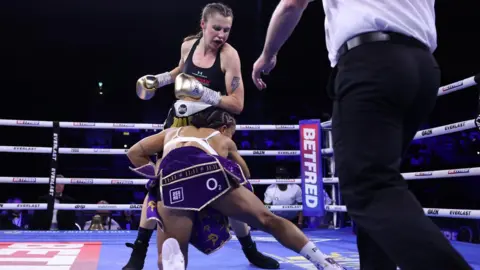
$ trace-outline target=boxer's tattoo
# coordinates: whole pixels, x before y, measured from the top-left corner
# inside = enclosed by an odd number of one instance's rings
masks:
[[[231,84],[232,92],[233,93],[240,85],[240,77],[235,77],[237,76],[233,77]]]

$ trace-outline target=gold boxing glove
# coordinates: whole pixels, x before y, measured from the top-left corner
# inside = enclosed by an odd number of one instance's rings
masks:
[[[221,99],[220,93],[208,88],[204,86],[193,76],[181,73],[175,78],[175,95],[178,99],[182,99],[184,97],[189,97],[203,102],[214,106],[218,105]]]
[[[169,72],[166,72],[161,74],[155,75],[146,75],[137,80],[136,87],[136,92],[138,97],[143,100],[148,100],[152,98],[155,94],[157,89],[169,84],[174,83]]]

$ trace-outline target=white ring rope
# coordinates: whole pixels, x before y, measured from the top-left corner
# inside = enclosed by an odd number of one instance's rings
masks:
[[[407,180],[435,179],[442,178],[467,177],[476,176],[480,176],[480,167],[475,167],[471,168],[463,168],[444,170],[427,171],[417,172],[402,173],[402,176]],[[145,185],[148,180],[140,178],[121,178],[117,179],[109,178],[63,178],[59,177],[55,179],[57,184],[78,185]],[[0,176],[0,183],[9,184],[49,184],[49,177],[22,177],[18,176],[12,177],[4,176]],[[287,184],[301,184],[301,179],[249,179],[249,182],[253,185]],[[326,184],[333,184],[338,183],[339,179],[336,177],[331,178],[323,178],[323,182]]]
[[[153,130],[162,129],[163,125],[157,124],[115,123],[71,122],[58,122],[60,128],[101,129],[138,129]],[[480,167],[470,168],[406,173],[402,174],[406,180],[476,176],[480,175]],[[62,178],[57,178],[55,183],[62,184],[93,185],[146,185],[147,179]],[[54,204],[54,209],[61,210],[75,210],[79,211],[86,210],[141,210],[142,204]],[[438,136],[470,129],[476,128],[474,119],[419,131],[413,139],[417,139]],[[480,210],[423,208],[427,216],[473,219],[480,218]],[[84,154],[123,155],[129,149],[116,149],[64,148],[58,148],[60,154]],[[300,156],[300,151],[290,150],[239,150],[241,156]],[[0,126],[47,127],[54,127],[54,121],[15,120],[0,119]],[[52,147],[18,146],[0,146],[0,152],[27,153],[39,153],[52,154]],[[50,178],[45,177],[10,177],[4,176],[0,178],[0,183],[21,184],[49,184]],[[439,88],[438,96],[445,95],[477,84],[474,76],[465,79]],[[250,130],[254,131],[267,130],[298,130],[300,125],[237,125],[237,130]],[[0,209],[13,210],[17,209],[28,210],[47,210],[47,203],[0,203]],[[251,185],[263,185],[289,183],[301,184],[301,179],[250,179]],[[266,207],[273,211],[302,211],[302,205],[275,205]],[[340,205],[327,205],[324,210],[332,212],[346,212],[346,206]],[[329,184],[339,183],[337,177],[323,179],[324,183]],[[323,155],[333,155],[333,148],[321,149]],[[322,129],[331,127],[331,121],[322,122]]]
[[[150,130],[163,129],[163,124],[154,124],[146,123],[148,124],[132,123],[107,123],[85,122],[59,122],[60,128],[69,128],[92,129],[143,129]],[[465,79],[440,87],[438,92],[438,96],[449,94],[472,86],[477,85],[474,75]],[[0,126],[14,126],[37,127],[53,127],[53,121],[22,120],[0,119]],[[299,125],[237,125],[237,130],[299,130]],[[331,125],[331,121],[322,122],[322,128],[329,128]]]
[[[55,204],[55,210],[65,210],[84,211],[95,210],[134,211],[141,211],[142,205],[140,204]],[[480,210],[460,209],[423,208],[426,216],[468,219],[480,219]],[[0,209],[9,210],[15,210],[19,209],[24,210],[47,210],[47,203],[23,203],[19,204],[11,203],[0,203]],[[300,211],[303,209],[302,205],[267,205],[266,207],[273,211]],[[342,205],[327,205],[324,210],[331,212],[347,212],[346,206]]]
[[[458,132],[465,130],[476,128],[475,119],[453,123],[446,125],[418,131],[413,139],[415,140],[422,138],[433,137]],[[64,154],[85,154],[108,155],[122,155],[126,153],[128,149],[89,148],[59,148],[59,153]],[[296,156],[300,155],[300,151],[294,150],[239,150],[240,155],[245,156]],[[0,146],[0,152],[27,153],[39,153],[50,154],[52,150],[50,147],[20,146]],[[327,148],[322,150],[322,155],[329,155],[333,154],[333,148]],[[22,120],[7,120],[10,121],[24,121]],[[0,126],[1,124],[4,119],[0,119]]]

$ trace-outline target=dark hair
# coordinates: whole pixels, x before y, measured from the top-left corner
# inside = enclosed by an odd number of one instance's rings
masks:
[[[221,15],[225,17],[232,17],[233,19],[233,12],[231,8],[226,5],[222,3],[210,3],[205,6],[202,10],[201,19],[206,22],[208,21],[208,17],[209,17],[215,13],[219,13]],[[194,39],[198,39],[202,37],[203,35],[203,31],[199,31],[196,35],[191,35],[185,38],[184,37],[184,42],[187,41]]]
[[[224,110],[215,107],[211,107],[204,110],[193,115],[191,119],[191,124],[197,128],[208,128],[217,129],[225,125],[225,126],[230,127],[236,124],[236,120],[231,114]]]

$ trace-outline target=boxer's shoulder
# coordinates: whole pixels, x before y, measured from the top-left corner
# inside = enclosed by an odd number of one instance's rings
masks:
[[[191,39],[193,40],[188,40],[183,42],[181,46],[181,50],[182,54],[188,54],[188,53],[191,49],[196,40],[197,39]]]
[[[222,49],[221,53],[225,55],[238,55],[238,53],[236,49],[231,45],[229,43],[225,43],[222,47]]]

